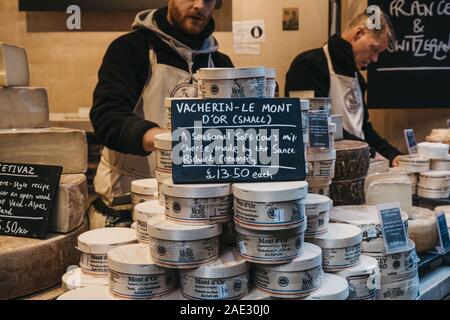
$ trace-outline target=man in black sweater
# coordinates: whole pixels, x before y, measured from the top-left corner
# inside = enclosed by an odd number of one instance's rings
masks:
[[[341,36],[337,35],[332,36],[325,47],[304,52],[295,58],[286,75],[286,81],[285,96],[294,91],[314,91],[316,97],[332,97],[332,114],[343,114],[344,138],[351,140],[364,140],[372,147],[372,156],[376,151],[389,160],[392,166],[398,166],[398,157],[402,153],[385,140],[374,130],[369,118],[368,109],[364,101],[366,89],[366,83],[359,70],[365,70],[369,63],[377,61],[380,53],[387,49],[388,45],[395,41],[395,35],[390,19],[381,11],[381,23],[379,27],[374,29],[368,27],[369,16],[364,12],[353,19]]]
[[[215,25],[212,15],[217,0],[169,0],[168,7],[157,10],[147,10],[138,14],[133,25],[134,31],[124,35],[113,41],[106,52],[98,75],[99,79],[93,95],[93,106],[90,116],[97,138],[105,146],[94,182],[96,192],[100,197],[94,203],[95,208],[106,218],[106,226],[113,226],[129,217],[129,210],[121,210],[124,204],[129,204],[131,184],[133,180],[155,177],[154,136],[163,131],[166,119],[164,104],[164,99],[172,97],[191,97],[197,95],[197,84],[193,74],[201,67],[233,67],[232,63],[228,56],[218,52],[218,43],[212,35]],[[103,221],[98,224],[91,223],[92,228],[103,227]]]

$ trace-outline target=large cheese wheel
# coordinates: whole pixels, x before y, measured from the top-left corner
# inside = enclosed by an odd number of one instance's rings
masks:
[[[43,240],[27,238],[0,236],[0,299],[11,299],[24,296],[55,286],[61,282],[61,278],[69,266],[79,264],[80,254],[76,248],[77,240],[78,235],[88,230],[88,225],[86,221],[82,226],[70,233],[65,235],[50,234]]]
[[[335,142],[336,155],[336,159],[334,180],[350,180],[366,176],[369,168],[370,160],[370,149],[368,144],[364,142],[347,140],[344,140]]]
[[[48,126],[49,120],[48,98],[46,89],[42,88],[32,88],[19,87],[15,88],[0,88],[0,129],[21,128],[29,128],[44,127]]]
[[[58,165],[63,167],[63,174],[74,174],[85,173],[87,169],[87,143],[85,131],[63,128],[44,128],[42,129],[28,129],[6,130],[0,130],[0,162],[29,164]]]
[[[434,212],[428,209],[417,207],[413,207],[413,213],[414,219],[409,220],[409,230],[408,230],[410,239],[413,240],[416,246],[416,251],[419,253],[423,253],[427,251],[432,250],[437,246],[438,240],[438,234]]]
[[[62,175],[60,181],[57,197],[57,203],[52,213],[49,218],[49,225],[48,229],[50,232],[63,233],[68,233],[83,224],[86,211],[88,193],[87,190],[87,180],[85,174],[73,174],[71,175]]]
[[[351,180],[333,181],[330,187],[330,198],[332,199],[335,206],[356,205],[360,205],[365,203],[364,187],[364,183],[365,177],[364,177]]]
[[[29,86],[29,73],[28,62],[26,52],[24,48],[19,46],[11,45],[3,43],[0,43],[0,87],[6,87]]]
[[[374,182],[367,186],[366,199],[366,203],[369,205],[378,205],[386,203],[399,202],[402,211],[405,211],[411,218],[412,210],[412,197],[411,182],[407,179],[404,181],[382,181]]]

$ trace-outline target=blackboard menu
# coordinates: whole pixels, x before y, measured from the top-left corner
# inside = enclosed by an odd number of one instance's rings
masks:
[[[369,4],[379,6],[392,20],[397,36],[396,45],[381,54],[378,62],[369,65],[368,76],[368,108],[450,108],[450,92],[449,88],[450,72],[450,0],[407,1],[401,0],[369,0]]]
[[[292,98],[286,99],[255,99],[246,98],[236,99],[174,100],[171,107],[173,132],[172,171],[174,183],[207,183],[296,181],[305,179],[305,163],[301,119],[300,100]]]
[[[56,166],[51,166],[20,164],[0,163],[0,235],[36,238],[44,238],[47,233],[47,224],[49,216],[53,209],[62,171],[62,167]]]

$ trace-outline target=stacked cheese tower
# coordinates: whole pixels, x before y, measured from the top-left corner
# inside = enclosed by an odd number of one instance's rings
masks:
[[[58,284],[66,268],[78,260],[78,254],[74,247],[77,235],[86,230],[85,215],[87,196],[87,184],[85,174],[87,167],[87,146],[85,132],[76,130],[61,128],[48,128],[49,118],[48,98],[46,89],[29,87],[29,72],[27,58],[24,48],[16,46],[0,43],[0,125],[0,162],[31,164],[54,165],[62,166],[63,170],[54,210],[49,214],[48,231],[54,233],[63,233],[64,235],[49,234],[45,240],[36,240],[6,237],[1,237],[0,265],[5,266],[1,271],[0,299],[24,296]]]
[[[271,183],[209,184],[181,185],[173,183],[171,176],[171,161],[172,139],[169,133],[156,136],[157,179],[134,181],[132,185],[137,244],[127,244],[125,240],[103,235],[106,229],[98,230],[89,247],[83,246],[85,235],[79,237],[79,247],[83,252],[80,269],[72,271],[79,281],[78,292],[65,295],[60,298],[75,299],[85,296],[109,299],[113,298],[130,299],[248,299],[255,300],[276,298],[346,299],[348,295],[348,285],[344,278],[322,272],[322,248],[313,244],[304,242],[305,232],[311,237],[322,235],[328,231],[328,214],[333,202],[326,196],[308,195],[308,184],[304,181]],[[247,97],[259,96],[263,91],[265,81],[259,81],[260,71],[247,68],[230,71],[200,72],[204,97],[210,97],[209,89],[219,80],[217,85],[226,87],[229,77],[240,76],[247,71],[256,77],[257,83],[263,86],[247,93],[247,80],[240,80],[242,92]],[[82,287],[103,284],[109,274],[109,293],[103,289]],[[101,239],[112,240],[100,250],[94,244]],[[171,119],[169,106],[172,99],[167,99],[168,127]],[[98,270],[95,281],[92,280],[92,270]],[[112,232],[118,236],[121,231],[116,227]],[[219,74],[224,79],[211,79]],[[121,245],[111,249],[112,243]],[[159,200],[154,197],[157,188]],[[273,94],[270,78],[268,84]],[[222,94],[227,90],[218,90]]]
[[[419,294],[418,261],[414,242],[409,240],[410,245],[407,251],[395,254],[385,254],[384,242],[381,227],[378,216],[377,207],[365,205],[363,206],[345,206],[332,208],[330,214],[330,221],[337,223],[342,223],[360,227],[362,230],[362,236],[361,251],[364,256],[375,258],[378,262],[379,272],[373,267],[373,260],[364,257],[364,262],[360,267],[364,269],[366,276],[373,275],[370,281],[365,284],[361,283],[355,285],[353,292],[356,296],[361,294],[365,297],[373,298],[376,293],[376,300],[412,300],[417,298]],[[408,230],[408,216],[403,210],[401,214],[406,230]],[[344,274],[348,276],[354,275],[356,270],[352,269],[348,269]],[[358,270],[361,276],[364,270]]]

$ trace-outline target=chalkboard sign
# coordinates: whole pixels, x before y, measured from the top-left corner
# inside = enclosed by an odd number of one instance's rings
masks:
[[[302,132],[300,100],[295,98],[281,99],[234,99],[174,100],[171,107],[173,132],[172,171],[174,183],[205,183],[294,181],[305,180],[305,161]]]
[[[409,245],[408,238],[401,215],[400,207],[400,203],[393,203],[389,204],[383,204],[377,206],[379,217],[380,222],[381,220],[381,225],[384,243],[387,254],[391,254],[400,252],[404,252],[408,251]]]
[[[36,238],[44,238],[47,233],[47,222],[54,205],[57,192],[62,171],[62,167],[56,166],[51,166],[20,164],[0,163],[0,234],[5,235],[12,236]]]
[[[450,0],[409,1],[401,0],[369,0],[369,4],[379,6],[392,20],[397,36],[397,40],[394,48],[390,48],[380,55],[378,63],[369,64],[368,77],[368,108],[450,108],[450,92],[449,88],[450,70],[450,30],[448,26],[450,19]]]

